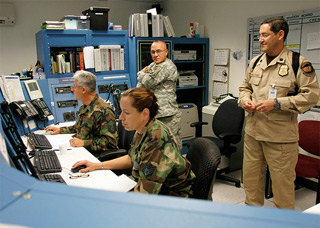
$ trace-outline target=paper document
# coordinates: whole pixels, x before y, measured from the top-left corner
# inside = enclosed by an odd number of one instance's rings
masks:
[[[214,52],[214,65],[228,65],[229,59],[229,54],[230,50],[228,49],[215,49]]]
[[[19,76],[2,76],[2,83],[1,88],[3,92],[5,98],[8,103],[10,103],[14,101],[24,101],[25,99],[20,82]]]
[[[219,81],[226,82],[228,79],[228,67],[224,66],[214,66],[213,73],[213,80],[215,81]]]
[[[318,32],[314,33],[308,33],[307,35],[308,41],[307,46],[307,50],[309,50],[320,49],[320,33]]]
[[[222,94],[226,94],[227,92],[227,85],[226,83],[218,82],[213,82],[213,97],[218,97]]]

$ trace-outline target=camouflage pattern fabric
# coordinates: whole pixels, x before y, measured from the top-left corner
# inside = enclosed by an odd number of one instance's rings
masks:
[[[172,134],[175,138],[178,146],[179,151],[181,151],[182,147],[181,132],[181,112],[178,112],[178,113],[172,116],[160,118],[157,119],[159,120],[167,126],[170,130]]]
[[[112,108],[100,97],[97,94],[88,106],[83,104],[81,106],[78,113],[78,117],[75,124],[69,127],[61,127],[60,134],[67,134],[76,133],[74,137],[84,140],[84,147],[89,151],[95,155],[103,151],[114,149],[118,149],[118,134],[116,128],[116,122],[115,118],[116,116]]]
[[[147,193],[187,197],[191,196],[192,192],[191,188],[195,178],[195,174],[191,170],[191,163],[182,156],[179,151],[172,135],[167,127],[160,121],[153,119],[145,126],[140,134],[136,132],[132,142],[129,154],[131,158],[133,166],[132,173],[137,182],[137,190],[143,193]]]
[[[153,91],[157,98],[159,107],[160,107],[159,112],[156,118],[171,116],[179,112],[177,101],[176,90],[176,83],[178,78],[178,74],[177,69],[173,62],[169,59],[165,59],[167,60],[159,64],[151,63],[147,68],[147,72],[145,73],[141,71],[137,72],[138,80],[137,87],[144,87],[149,89]]]
[[[159,64],[151,63],[147,68],[147,72],[138,71],[138,80],[137,87],[142,87],[147,88],[153,91],[158,100],[158,104],[160,108],[157,116],[155,117],[162,120],[169,128],[177,139],[178,145],[180,151],[182,148],[182,142],[180,138],[181,124],[181,112],[178,107],[177,101],[176,90],[176,83],[178,79],[178,74],[177,69],[175,65],[170,59],[166,59],[165,61]]]

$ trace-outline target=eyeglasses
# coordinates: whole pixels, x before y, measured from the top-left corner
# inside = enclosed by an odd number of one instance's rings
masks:
[[[71,89],[74,89],[84,87],[82,86],[73,86],[75,85],[71,86]]]
[[[160,50],[161,49],[157,50],[154,51],[153,49],[151,52],[152,55],[156,54],[154,53],[160,54],[168,49]]]
[[[90,176],[88,173],[84,173],[74,174],[69,173],[69,178],[72,179],[82,178],[86,178]]]
[[[268,33],[264,33],[257,36],[258,39],[264,38],[263,39],[269,38],[268,37],[273,34]]]

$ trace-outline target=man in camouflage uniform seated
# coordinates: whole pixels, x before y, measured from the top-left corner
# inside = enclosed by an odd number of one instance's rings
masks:
[[[77,100],[79,100],[83,103],[80,108],[78,113],[78,117],[75,124],[73,126],[57,128],[58,127],[49,126],[44,129],[47,131],[53,131],[49,134],[70,134],[75,133],[74,137],[70,141],[70,145],[74,147],[84,147],[94,155],[96,156],[103,151],[114,149],[118,149],[117,142],[118,144],[118,134],[116,128],[116,116],[111,106],[100,97],[98,95],[96,91],[96,76],[89,72],[85,71],[77,71],[74,75],[74,84],[71,88]]]
[[[193,196],[191,188],[195,178],[195,174],[191,170],[191,163],[181,155],[174,137],[167,127],[162,122],[155,119],[158,109],[157,99],[153,93],[148,89],[144,88],[133,88],[124,92],[120,100],[120,104],[122,111],[120,117],[122,124],[126,130],[136,130],[130,149],[129,154],[118,158],[100,163],[94,163],[87,161],[80,161],[73,165],[73,169],[81,165],[87,166],[79,171],[86,172],[102,169],[123,169],[132,167],[132,175],[137,182],[134,191],[143,193],[158,194],[185,197]]]
[[[178,143],[179,150],[183,149],[182,148],[182,142],[180,137],[181,133],[181,112],[178,107],[177,101],[176,90],[176,83],[178,79],[178,75],[177,68],[173,62],[169,59],[167,59],[168,51],[165,42],[159,40],[153,42],[151,46],[151,53],[153,61],[150,65],[144,68],[137,73],[138,79],[137,87],[144,87],[149,89],[153,91],[156,96],[158,100],[158,104],[160,108],[156,118],[168,126],[171,131],[176,138]]]

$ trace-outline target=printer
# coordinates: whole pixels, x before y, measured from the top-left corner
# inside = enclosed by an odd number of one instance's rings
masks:
[[[175,62],[176,61],[178,60],[182,61],[186,61],[184,60],[191,61],[196,60],[197,58],[197,54],[196,50],[174,50],[173,52]]]
[[[178,105],[181,112],[181,136],[180,136],[182,140],[188,140],[194,138],[195,138],[196,132],[196,131],[195,127],[191,127],[190,124],[199,121],[198,113],[198,109],[196,104],[192,103],[179,103]]]
[[[179,87],[197,86],[198,86],[198,78],[196,74],[194,73],[195,71],[193,70],[191,71],[183,71],[179,72]]]

